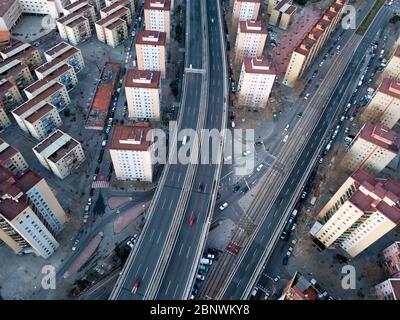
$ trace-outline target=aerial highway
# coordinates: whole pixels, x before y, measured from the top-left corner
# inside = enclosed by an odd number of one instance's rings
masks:
[[[198,268],[199,261],[203,252],[204,245],[210,224],[209,224],[213,210],[220,173],[220,166],[216,163],[198,165],[191,193],[177,239],[159,289],[155,299],[187,299],[190,295]],[[207,56],[208,62],[208,91],[207,108],[204,128],[220,130],[226,126],[227,94],[226,56],[224,46],[224,38],[221,12],[218,0],[206,0],[206,4],[207,30],[206,35],[208,52]],[[193,224],[189,223],[191,216],[196,220]],[[211,156],[212,142],[209,146]],[[217,157],[221,160],[221,153]],[[202,190],[198,189],[202,184]]]
[[[179,216],[185,206],[187,195],[191,188],[193,169],[191,164],[166,164],[153,200],[147,214],[147,221],[135,247],[131,252],[109,299],[119,300],[136,299],[151,299],[153,287],[159,282],[158,278],[163,272],[163,266],[168,259],[169,247],[173,241],[180,222]],[[202,22],[200,1],[188,1],[186,4],[187,8],[186,25],[186,38],[185,69],[182,99],[177,127],[177,131],[185,128],[198,129],[204,106],[203,98],[204,68],[204,29]],[[132,292],[135,284],[139,284],[136,292]],[[183,144],[178,141],[178,148]]]
[[[324,141],[324,136],[330,127],[349,83],[368,46],[382,24],[390,18],[389,9],[383,8],[364,37],[353,34],[327,74],[320,87],[310,100],[305,109],[303,118],[297,123],[287,143],[279,152],[276,160],[285,166],[285,173],[277,172],[271,169],[266,176],[258,193],[248,211],[248,215],[251,219],[253,230],[237,229],[232,239],[233,242],[240,244],[241,250],[238,255],[226,252],[222,254],[220,259],[213,269],[200,293],[203,299],[247,299],[264,265],[275,245],[289,213],[304,185],[322,146]]]

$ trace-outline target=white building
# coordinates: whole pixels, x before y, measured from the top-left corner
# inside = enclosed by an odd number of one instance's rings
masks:
[[[144,0],[144,8],[145,26],[146,30],[165,32],[167,43],[170,39],[170,24],[171,4],[171,0]]]

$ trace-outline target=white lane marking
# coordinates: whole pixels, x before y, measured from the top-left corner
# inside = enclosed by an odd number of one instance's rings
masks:
[[[148,267],[147,266],[143,276],[143,278],[144,280],[148,271]]]
[[[182,244],[179,251],[178,256],[180,256],[182,251],[183,247],[184,244],[182,242]]]
[[[153,229],[149,240],[151,241],[154,235],[155,231],[155,229]]]
[[[174,298],[175,298],[178,288],[179,285],[177,285],[174,292],[173,297]]]
[[[171,210],[171,207],[173,203],[171,200],[169,207],[169,210]]]
[[[157,239],[156,243],[158,244],[161,236],[162,234],[162,233],[161,231]]]
[[[186,255],[186,257],[187,259],[191,250],[191,246],[190,245]]]
[[[171,279],[168,284],[167,288],[165,292],[165,294],[166,296],[168,292],[171,284]]]
[[[272,222],[270,222],[267,227],[269,229],[271,225]]]

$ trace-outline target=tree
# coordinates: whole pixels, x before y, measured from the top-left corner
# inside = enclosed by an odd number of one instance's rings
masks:
[[[69,109],[70,108],[66,108],[65,110],[64,108],[64,115],[65,117],[69,117],[71,113]]]
[[[171,81],[170,85],[171,91],[175,98],[176,97],[178,96],[178,87],[177,80],[172,80],[174,81]]]
[[[294,0],[294,2],[301,5],[305,5],[306,4],[308,0]]]
[[[394,15],[394,16],[390,18],[390,23],[395,24],[400,21],[400,16],[398,15]]]
[[[182,29],[180,25],[177,25],[175,29],[175,39],[177,42],[181,42],[182,38]]]

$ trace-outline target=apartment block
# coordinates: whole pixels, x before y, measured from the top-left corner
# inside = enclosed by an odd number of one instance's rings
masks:
[[[400,81],[400,46],[397,46],[393,54],[389,60],[383,74],[385,78],[388,78],[392,80],[399,81]]]
[[[48,62],[44,64],[35,70],[36,75],[38,79],[42,79],[59,69],[63,65],[66,63],[72,67],[73,67],[76,74],[80,72],[84,67],[84,61],[80,50],[67,44],[63,42],[58,45],[52,48],[45,52],[45,56]]]
[[[22,174],[28,169],[28,165],[19,150],[12,146],[7,143],[7,142],[0,138],[0,166],[4,167],[14,174]]]
[[[39,50],[35,47],[28,43],[21,41],[16,41],[11,45],[2,49],[0,52],[0,56],[5,60],[10,59],[16,59],[24,63],[29,67],[30,71],[32,71],[43,63]]]
[[[112,137],[109,149],[117,179],[122,180],[134,180],[151,182],[153,177],[152,150],[152,145],[153,139],[151,130],[152,130],[151,124],[147,122],[137,122],[132,125],[114,125],[113,130]]]
[[[79,168],[80,164],[86,159],[80,143],[69,135],[59,130],[57,130],[44,140],[32,148],[34,153],[44,167],[55,174],[58,178],[63,179]]]
[[[342,161],[342,166],[352,171],[352,172],[362,168],[364,170],[373,175],[379,174],[399,153],[400,147],[400,135],[383,125],[367,122],[361,129],[353,141],[350,147]]]
[[[8,110],[14,108],[23,102],[23,99],[17,86],[13,83],[8,80],[4,79],[0,79],[0,108]]]
[[[111,3],[107,3],[105,7],[103,7],[100,11],[100,15],[101,19],[106,18],[106,17],[111,15],[117,11],[122,7],[124,7],[128,8],[131,13],[135,11],[134,3],[133,0],[117,0],[119,1],[114,1]],[[129,25],[131,22],[130,15],[129,18]]]
[[[304,72],[312,63],[327,40],[335,29],[339,22],[346,4],[348,0],[335,0],[318,21],[293,52],[284,77],[283,84],[293,88],[296,81],[301,77]]]
[[[17,123],[22,130],[38,140],[44,139],[55,130],[62,125],[62,121],[58,111],[55,106],[49,103],[44,100],[40,100],[41,96],[42,95],[38,95],[39,99],[34,98],[23,105],[19,108],[15,109],[12,113]]]
[[[19,60],[10,58],[0,62],[0,78],[5,79],[9,81],[13,84],[17,86],[18,89],[22,89],[29,85],[33,82],[33,78],[31,73],[27,65]]]
[[[62,230],[63,226],[67,220],[66,214],[52,191],[49,187],[44,178],[31,170],[26,171],[23,175],[15,175],[0,165],[0,239],[4,241],[15,253],[28,253],[32,252],[47,259],[59,246],[54,237]]]
[[[39,15],[49,15],[53,18],[58,18],[62,15],[63,9],[67,4],[69,0],[18,0],[22,9],[23,13]]]
[[[107,44],[113,47],[116,47],[121,44],[124,40],[128,38],[128,27],[131,23],[131,12],[129,8],[124,6],[118,6],[116,11],[105,17],[96,22],[95,27],[98,40]]]
[[[166,41],[169,42],[170,38],[170,24],[171,4],[171,0],[144,0],[144,13],[146,30],[155,31],[166,32]]]
[[[22,11],[20,4],[18,0],[2,0],[0,3],[0,31],[9,31],[13,29],[13,28],[19,21],[21,19]]]
[[[163,32],[142,30],[137,32],[135,43],[136,52],[138,69],[142,70],[159,71],[161,74],[161,78],[165,78],[166,66],[165,68],[166,53],[165,55],[166,33]]]
[[[270,14],[269,24],[276,26],[277,26],[282,29],[287,30],[292,23],[296,9],[296,8],[293,4],[293,0],[282,0],[277,3],[274,7],[272,7]]]
[[[25,94],[29,100],[38,94],[55,83],[58,82],[65,86],[68,91],[72,90],[77,84],[78,80],[75,72],[73,67],[64,62],[64,63],[60,65],[57,69],[45,76],[44,78],[37,81],[32,84],[24,89]]]
[[[396,278],[398,279],[389,279],[375,286],[376,295],[378,300],[400,300],[400,279]]]
[[[88,0],[87,2],[94,7],[96,11],[100,11],[101,9],[102,8],[106,6],[106,1],[104,0]],[[81,0],[70,0],[70,4],[76,3],[77,2],[81,2]],[[67,8],[68,12],[69,11],[71,10]],[[64,7],[64,11],[65,13],[65,9]]]
[[[1,106],[0,107],[0,132],[4,130],[4,129],[10,125],[11,125],[11,122],[6,112],[6,111],[5,107]]]
[[[370,121],[377,123],[381,123],[389,128],[393,128],[400,118],[400,82],[386,78],[384,78],[381,84],[376,92],[374,96],[366,107],[364,112],[362,113],[361,118],[363,122]]]
[[[236,28],[239,22],[242,21],[252,20],[256,20],[258,16],[260,10],[261,0],[234,0],[233,12],[232,17],[232,23],[234,28]]]
[[[160,120],[160,96],[161,92],[160,83],[160,72],[156,71],[134,70],[130,69],[127,74],[125,85],[125,91],[128,107],[128,117],[135,119],[145,119]]]
[[[265,107],[268,101],[270,94],[276,75],[275,71],[271,68],[270,64],[266,58],[251,58],[245,57],[244,60],[238,84],[239,104],[244,106],[259,107]]]
[[[262,26],[261,22],[253,20],[249,20],[245,21],[240,21],[235,45],[235,64],[241,64],[244,57],[261,57],[265,44],[267,37],[268,32],[266,27]]]
[[[57,20],[56,24],[60,35],[63,40],[66,40],[75,45],[84,41],[88,39],[91,35],[91,26],[93,26],[95,22],[96,18],[95,8],[91,5],[84,1],[77,1],[64,8],[64,11],[69,14]]]
[[[391,179],[385,179],[375,178],[362,170],[358,170],[351,175],[339,189],[319,213],[318,218],[320,228],[315,233],[314,243],[322,249],[329,247],[333,244],[341,248],[354,258],[357,255],[394,228],[400,223],[400,209],[399,205],[400,195],[400,185]]]
[[[329,294],[318,285],[315,279],[308,280],[304,275],[297,271],[292,278],[288,282],[279,300],[290,300],[294,301],[309,300],[327,300],[332,299]]]
[[[385,270],[385,273],[390,277],[400,278],[400,241],[396,241],[388,247],[383,250],[381,254],[382,258],[382,264]]]

